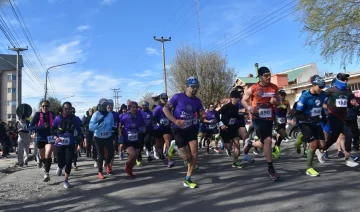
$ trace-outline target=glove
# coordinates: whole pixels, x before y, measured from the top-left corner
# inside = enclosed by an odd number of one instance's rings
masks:
[[[123,136],[120,136],[118,140],[118,144],[123,144]]]

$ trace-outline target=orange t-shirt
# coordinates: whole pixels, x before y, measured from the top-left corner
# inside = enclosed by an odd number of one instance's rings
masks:
[[[272,120],[273,118],[273,106],[270,102],[271,98],[276,96],[278,89],[278,88],[275,84],[271,83],[268,84],[270,85],[263,87],[258,82],[250,87],[252,93],[251,100],[251,106],[255,109],[256,113],[253,113],[253,119],[263,119]]]

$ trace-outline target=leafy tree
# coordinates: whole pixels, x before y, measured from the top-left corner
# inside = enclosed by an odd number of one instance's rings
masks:
[[[169,74],[169,85],[171,92],[176,93],[185,91],[186,87],[186,79],[191,76],[194,76],[198,78],[200,84],[200,88],[197,95],[202,101],[204,107],[208,107],[210,102],[217,103],[222,99],[228,96],[237,74],[234,68],[228,68],[226,58],[218,53],[205,53],[188,46],[182,46],[176,50],[176,55],[171,64]]]
[[[303,30],[308,33],[306,44],[310,46],[314,50],[319,48],[321,52],[321,56],[327,61],[332,61],[340,56],[341,63],[344,67],[346,63],[352,63],[354,57],[357,58],[356,62],[359,62],[360,56],[360,1],[352,0],[300,0],[298,5],[299,19],[304,25]]]

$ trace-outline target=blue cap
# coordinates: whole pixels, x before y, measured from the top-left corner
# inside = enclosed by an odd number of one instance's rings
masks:
[[[323,78],[318,75],[313,75],[315,76],[312,76],[310,80],[313,86],[314,85],[324,86],[326,85],[325,82],[324,78]]]
[[[192,85],[199,85],[198,79],[195,77],[189,77],[186,82],[187,87],[188,87]]]
[[[162,93],[158,96],[161,98],[168,98],[167,94],[166,93]]]
[[[107,99],[108,103],[113,105],[114,103],[112,99]]]
[[[149,107],[149,103],[147,101],[143,101],[142,104],[142,106]]]

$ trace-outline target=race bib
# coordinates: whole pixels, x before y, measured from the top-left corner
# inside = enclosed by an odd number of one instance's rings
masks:
[[[129,132],[128,135],[128,140],[131,141],[137,141],[138,139],[138,133],[134,132]]]
[[[210,124],[209,127],[209,129],[215,129],[216,128],[216,124]]]
[[[66,138],[60,137],[61,142],[59,142],[59,144],[64,145],[69,145],[70,143],[70,138]]]
[[[161,124],[166,126],[169,125],[169,120],[165,118],[161,119],[160,122]]]
[[[260,108],[259,111],[259,117],[262,118],[271,118],[272,116],[272,109],[270,108]]]
[[[278,117],[277,120],[278,123],[281,124],[285,123],[286,122],[286,118],[283,117],[283,118]]]
[[[348,100],[346,99],[336,99],[336,107],[347,107],[348,103]]]
[[[184,120],[184,126],[185,124],[184,128],[187,128],[193,125],[193,119],[189,120]]]
[[[235,124],[236,120],[236,118],[231,118],[229,121],[229,125],[231,125]]]
[[[312,117],[316,116],[320,116],[321,114],[322,108],[320,107],[315,107],[317,108],[313,108],[311,111],[311,115]]]
[[[55,140],[53,136],[48,136],[47,139],[49,144],[51,144],[55,143]]]
[[[97,137],[102,138],[108,138],[110,136],[110,132],[106,131],[107,132],[100,132]]]

